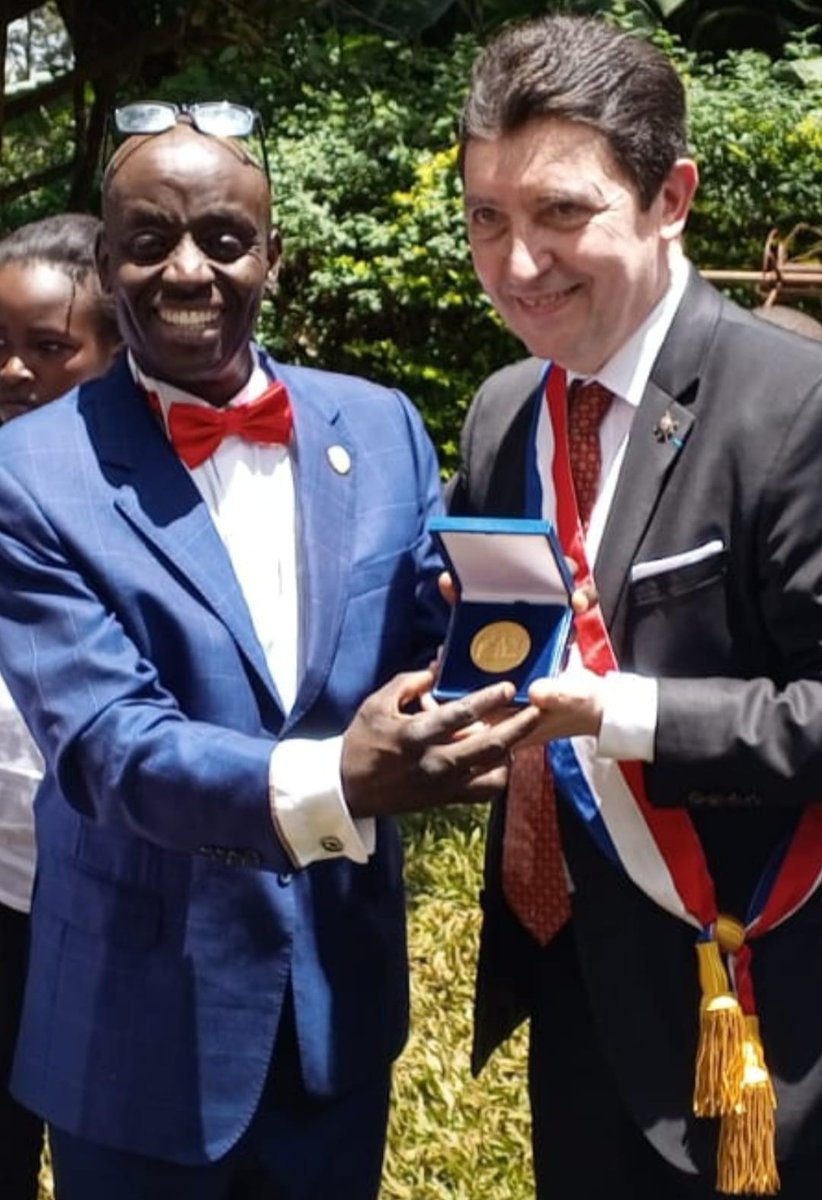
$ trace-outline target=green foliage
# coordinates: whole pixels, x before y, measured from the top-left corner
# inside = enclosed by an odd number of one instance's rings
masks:
[[[249,46],[235,40],[208,58],[193,55],[185,70],[164,81],[154,93],[177,100],[229,96],[259,107],[266,124],[285,254],[277,292],[264,306],[260,334],[280,357],[366,375],[404,389],[421,408],[448,472],[455,464],[459,426],[477,383],[499,365],[523,353],[519,344],[502,328],[479,291],[468,255],[454,155],[456,119],[479,41],[462,34],[443,47],[388,41],[370,32],[337,34],[304,24]],[[782,61],[748,50],[716,60],[699,58],[659,24],[651,35],[676,61],[688,84],[692,139],[703,177],[688,232],[688,250],[698,266],[758,268],[766,235],[776,225],[783,234],[822,211],[819,154],[821,131],[817,47],[811,36],[789,46]],[[25,149],[27,166],[53,161],[58,144],[68,142],[69,114],[59,110],[31,115],[29,137],[8,142],[7,161],[39,139],[39,150]],[[623,27],[647,33],[654,13],[652,0],[578,1],[567,8],[605,8]],[[9,207],[2,220],[6,227],[59,206],[53,190]],[[475,9],[484,17],[499,17],[491,0]],[[671,21],[689,6],[686,1],[667,13]]]
[[[765,54],[749,51],[733,54],[715,64],[686,63],[691,113],[691,136],[703,179],[689,224],[688,251],[699,267],[740,267],[754,269],[761,263],[764,242],[771,228],[778,228],[784,236],[799,222],[817,222],[822,211],[822,178],[819,167],[822,138],[822,90],[819,85],[805,86],[791,64],[802,61],[803,45],[790,47],[791,58],[774,64]]]
[[[694,50],[719,54],[746,48],[762,49],[777,58],[787,42],[800,31],[822,23],[822,0],[703,0],[626,0],[635,19],[648,28],[661,24]],[[398,38],[424,37],[432,44],[445,46],[458,31],[484,35],[503,22],[546,10],[603,15],[622,5],[622,0],[549,0],[541,5],[529,0],[358,0],[354,5],[345,0],[330,0],[322,9],[343,28],[365,28]]]
[[[455,116],[476,47],[472,39],[458,39],[447,54],[388,43],[369,36],[324,41],[325,60],[317,63],[318,43],[291,49],[301,66],[299,93],[287,103],[283,92],[294,84],[274,74],[259,102],[270,119],[279,223],[285,239],[285,262],[276,299],[264,307],[262,326],[265,340],[284,356],[368,376],[403,388],[422,409],[448,467],[455,461],[457,432],[475,383],[501,362],[521,352],[490,315],[471,270],[463,226],[454,150]]]
[[[61,163],[69,163],[72,155],[73,119],[69,107],[60,103],[41,107],[21,118],[5,130],[3,139],[0,184],[30,176]],[[24,223],[63,209],[66,205],[69,176],[67,172],[65,177],[4,204],[0,207],[0,235]]]
[[[454,151],[454,124],[477,45],[472,37],[457,38],[448,52],[391,44],[367,35],[340,39],[293,38],[276,68],[260,80],[259,102],[268,116],[286,256],[277,296],[264,307],[262,335],[282,356],[363,374],[404,388],[421,408],[447,471],[454,466],[458,432],[466,406],[478,382],[502,363],[522,355],[522,347],[500,327],[474,280],[466,243]],[[699,59],[663,29],[653,36],[676,61],[689,89],[693,145],[703,174],[687,236],[689,252],[699,267],[759,267],[768,230],[777,225],[783,233],[822,211],[822,179],[818,167],[821,132],[819,86],[803,82],[798,69],[817,53],[808,40],[789,47],[789,57],[776,63],[756,51],[740,52],[718,62]],[[614,3],[612,14],[633,29],[639,19],[629,3]]]
[[[660,11],[669,29],[694,50],[722,54],[741,49],[758,49],[776,57],[783,51],[786,43],[801,31],[811,29],[822,20],[822,4],[817,0],[770,0],[765,5],[759,0],[643,0]]]

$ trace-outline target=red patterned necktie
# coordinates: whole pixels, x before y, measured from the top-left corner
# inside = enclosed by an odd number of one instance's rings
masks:
[[[557,819],[554,783],[543,746],[533,746],[515,752],[509,776],[503,846],[502,876],[504,893],[510,907],[540,945],[546,945],[569,919],[571,911]],[[596,382],[585,384],[575,382],[569,389],[569,439],[570,461],[580,519],[586,531],[597,493],[601,464],[599,433],[601,423],[612,399],[612,393]]]
[[[215,408],[210,406],[176,403],[170,404],[167,420],[168,435],[177,453],[190,469],[197,467],[212,455],[225,437],[235,435],[251,442],[266,444],[287,444],[291,435],[293,421],[287,390],[281,382],[277,381],[269,386],[263,394],[250,403],[234,407]]]
[[[583,530],[587,531],[597,494],[601,468],[600,427],[613,399],[613,393],[596,381],[584,383],[576,379],[568,388],[568,407],[569,419],[568,434],[570,465],[577,501],[577,507]]]

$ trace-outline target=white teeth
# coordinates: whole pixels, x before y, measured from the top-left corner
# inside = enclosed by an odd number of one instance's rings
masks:
[[[523,307],[537,309],[544,306],[553,304],[570,294],[574,289],[571,287],[558,292],[543,296],[530,298],[526,297],[520,297],[519,302]]]
[[[164,323],[191,328],[208,326],[216,323],[219,315],[212,309],[204,309],[200,310],[163,307],[157,310],[160,318]]]

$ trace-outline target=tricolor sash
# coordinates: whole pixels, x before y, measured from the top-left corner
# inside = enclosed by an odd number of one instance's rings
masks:
[[[598,758],[596,738],[578,737],[550,742],[548,752],[560,795],[571,805],[602,852],[660,907],[694,927],[702,996],[693,1108],[697,1116],[721,1117],[717,1189],[728,1194],[775,1195],[779,1186],[774,1151],[775,1097],[763,1056],[750,968],[753,941],[788,919],[813,894],[822,879],[822,806],[807,805],[792,836],[776,851],[758,883],[744,923],[718,912],[714,885],[697,832],[686,809],[657,809],[647,799],[642,764]],[[577,586],[592,582],[577,509],[569,459],[565,375],[561,368],[548,366],[535,406],[527,474],[527,513],[553,521],[564,553],[578,564]],[[576,638],[570,653],[588,669],[601,675],[619,668],[599,606],[595,606],[575,620]]]

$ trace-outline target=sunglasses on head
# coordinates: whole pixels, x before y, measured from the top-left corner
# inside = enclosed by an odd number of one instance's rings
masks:
[[[215,137],[247,138],[256,132],[260,143],[262,162],[269,185],[271,181],[269,165],[261,117],[257,111],[243,105],[223,100],[180,104],[163,101],[147,101],[130,103],[114,109],[111,115],[111,123],[118,134],[124,136],[160,134],[171,129],[182,119],[189,122],[198,132]]]

